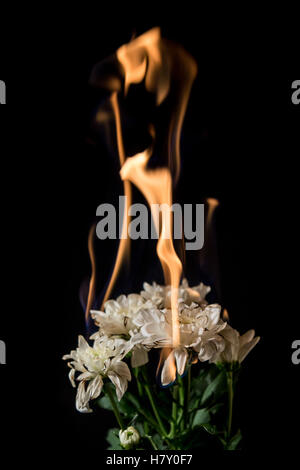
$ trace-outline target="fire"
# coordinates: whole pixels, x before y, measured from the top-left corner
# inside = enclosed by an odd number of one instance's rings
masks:
[[[122,264],[126,256],[129,259],[130,251],[130,238],[126,236],[128,232],[128,227],[130,222],[130,218],[128,214],[128,209],[131,204],[132,196],[131,186],[128,180],[123,182],[124,188],[124,194],[126,197],[122,225],[122,233],[115,263],[112,275],[107,289],[102,302],[102,310],[104,305],[104,304],[109,298],[115,283]],[[114,113],[116,125],[116,130],[117,142],[120,165],[124,165],[126,159],[123,141],[121,124],[120,113],[117,94],[115,91],[111,97],[112,108]]]
[[[172,214],[171,210],[172,202],[172,179],[168,168],[160,168],[153,170],[147,170],[147,163],[150,157],[150,152],[146,151],[131,158],[128,158],[122,168],[120,173],[123,180],[129,180],[136,185],[145,197],[152,210],[153,205],[161,205],[162,210],[161,219],[161,231],[156,218],[152,213],[159,237],[157,245],[157,253],[162,265],[166,285],[171,285],[172,289],[171,296],[172,324],[172,331],[173,347],[178,346],[180,341],[179,334],[178,309],[177,303],[178,299],[178,288],[182,271],[182,264],[176,253],[171,236],[172,230]]]
[[[200,265],[203,270],[208,273],[213,281],[216,291],[219,297],[221,296],[218,252],[217,245],[215,219],[215,214],[217,209],[219,205],[219,201],[214,198],[206,198],[207,210],[205,228],[205,245],[204,249],[200,251],[199,256]]]
[[[157,367],[157,372],[158,374],[161,370],[165,362],[166,366],[166,367],[163,368],[163,371],[161,375],[161,383],[164,385],[172,383],[176,380],[176,371],[177,373],[175,361],[174,354],[173,350],[170,348],[164,348],[161,353],[158,368]]]
[[[115,54],[122,69],[124,80],[124,92],[126,96],[131,85],[143,82],[147,91],[155,95],[157,108],[161,105],[164,100],[169,99],[170,115],[167,124],[166,150],[161,156],[161,163],[167,166],[154,169],[148,169],[147,165],[151,156],[152,148],[126,159],[123,142],[120,115],[117,92],[121,92],[119,86],[113,87],[109,81],[108,88],[114,91],[110,97],[115,118],[118,150],[121,169],[120,173],[124,186],[124,193],[127,198],[127,204],[123,218],[122,236],[119,246],[116,261],[111,279],[103,300],[103,304],[109,298],[122,263],[129,251],[127,232],[129,224],[128,208],[131,203],[131,182],[139,189],[148,202],[152,210],[152,204],[158,204],[161,208],[161,215],[152,213],[153,218],[159,238],[157,245],[157,253],[163,269],[165,284],[171,286],[172,336],[172,348],[177,347],[180,343],[180,336],[178,314],[178,291],[182,270],[182,264],[175,250],[172,238],[173,226],[173,219],[171,210],[172,202],[172,190],[179,177],[180,171],[180,139],[182,126],[192,85],[197,73],[197,66],[195,60],[180,46],[161,38],[160,28],[154,28],[119,48]],[[161,358],[167,359],[169,373],[176,378],[176,368],[173,352],[167,355],[163,354]],[[153,124],[150,134],[155,140],[155,129]]]
[[[96,272],[96,262],[94,250],[94,243],[95,227],[95,223],[91,228],[89,233],[88,240],[88,248],[91,264],[91,275],[89,284],[89,288],[86,308],[85,315],[86,322],[87,322],[89,315],[90,310],[91,310],[95,292]]]
[[[207,224],[207,228],[208,232],[210,230],[213,216],[216,209],[219,205],[219,201],[217,199],[213,198],[208,198],[206,199],[208,206],[208,210],[206,224]]]
[[[184,118],[192,85],[197,74],[197,66],[194,58],[179,45],[165,39],[161,38],[160,28],[153,28],[144,34],[119,48],[117,52],[117,58],[123,68],[125,84],[124,89],[126,95],[130,85],[139,83],[145,80],[145,87],[148,92],[155,94],[157,107],[168,97],[171,103],[171,112],[169,117],[167,141],[168,150],[167,161],[175,184],[177,183],[180,172],[180,138]]]
[[[223,313],[223,320],[227,322],[229,321],[229,316],[228,312],[226,308],[224,308]]]

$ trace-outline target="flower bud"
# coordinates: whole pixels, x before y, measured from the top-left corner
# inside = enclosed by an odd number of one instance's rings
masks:
[[[128,450],[137,445],[140,439],[140,436],[138,432],[133,426],[129,426],[126,430],[122,431],[123,430],[120,430],[119,435],[121,445],[124,449]]]

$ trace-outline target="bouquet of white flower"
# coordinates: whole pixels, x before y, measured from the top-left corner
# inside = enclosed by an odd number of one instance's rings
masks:
[[[91,315],[99,330],[91,336],[92,346],[80,335],[77,349],[63,357],[71,368],[69,377],[73,387],[78,382],[76,402],[77,410],[84,413],[91,412],[90,401],[98,399],[97,404],[114,412],[119,426],[110,430],[107,437],[111,449],[188,449],[206,446],[207,439],[213,439],[226,450],[235,450],[241,441],[240,429],[232,432],[233,397],[241,362],[259,341],[252,329],[242,336],[221,319],[221,306],[217,304],[207,304],[206,297],[211,288],[202,283],[194,287],[189,287],[188,282],[183,280],[177,291],[178,305],[179,340],[174,344],[172,333],[171,287],[144,283],[144,290],[138,294],[122,295],[115,300],[105,302],[104,311],[91,311]],[[161,350],[158,372],[151,375],[150,350]],[[192,367],[198,362],[208,362],[208,366]],[[128,383],[134,375],[135,379],[128,391]],[[130,367],[126,362],[130,357]]]

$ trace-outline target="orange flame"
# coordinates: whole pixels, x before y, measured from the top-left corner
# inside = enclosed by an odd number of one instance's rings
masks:
[[[177,183],[180,172],[180,139],[183,122],[192,85],[197,73],[197,66],[195,61],[191,55],[184,50],[181,46],[161,38],[160,28],[154,28],[119,48],[117,52],[117,57],[124,70],[125,78],[125,95],[130,85],[139,83],[145,80],[145,86],[147,91],[156,94],[156,102],[158,106],[170,95],[172,89],[172,110],[169,123],[168,132],[168,165],[174,178],[174,182]]]
[[[227,322],[228,320],[229,322],[229,316],[228,312],[226,308],[224,308],[223,313],[223,320]]]
[[[90,230],[88,238],[88,248],[91,264],[91,275],[89,284],[89,288],[86,308],[85,315],[86,322],[88,319],[90,310],[92,306],[92,304],[94,297],[95,292],[96,272],[96,263],[94,249],[95,224],[93,224]]]
[[[159,362],[157,369],[157,376],[161,371],[161,382],[163,385],[167,385],[174,382],[176,379],[176,371],[177,373],[176,367],[173,349],[169,348],[164,348],[161,352]]]
[[[108,286],[102,302],[101,310],[108,299],[115,284],[121,266],[126,256],[129,259],[130,249],[130,240],[128,236],[128,229],[130,218],[128,214],[128,210],[132,200],[132,195],[131,186],[129,181],[123,181],[124,188],[125,204],[122,225],[122,231],[116,259],[112,275]],[[119,158],[121,166],[125,163],[125,152],[123,142],[121,123],[120,112],[118,102],[117,94],[116,92],[112,94],[111,99],[112,107],[114,112],[116,127],[117,142]]]
[[[207,231],[210,231],[212,219],[215,211],[218,206],[219,206],[219,202],[217,199],[213,198],[208,198],[206,199],[208,206],[208,210],[206,222],[207,227]]]
[[[177,305],[178,295],[177,290],[180,280],[182,269],[182,264],[176,253],[171,236],[172,230],[172,214],[171,210],[172,202],[172,181],[169,169],[165,168],[160,168],[152,170],[147,169],[147,163],[150,157],[150,152],[146,151],[131,158],[127,159],[120,172],[122,180],[129,180],[136,185],[146,199],[151,209],[153,218],[157,231],[160,235],[157,245],[157,253],[162,265],[166,285],[171,285],[172,335],[173,347],[175,347],[180,343],[179,336],[178,307]],[[161,231],[155,214],[153,213],[153,205],[160,205],[161,209]]]
[[[180,168],[180,137],[184,118],[192,85],[197,73],[197,66],[195,60],[180,46],[161,38],[160,28],[154,28],[144,34],[132,40],[118,49],[116,55],[124,74],[124,91],[126,96],[130,85],[144,82],[146,90],[151,93],[155,94],[157,107],[168,97],[171,111],[167,128],[168,132],[167,136],[168,152],[165,159],[168,163],[168,167],[151,170],[146,167],[152,152],[148,150],[126,159],[123,142],[119,107],[116,92],[112,95],[111,99],[115,117],[118,147],[121,169],[120,174],[124,184],[124,192],[127,197],[127,204],[123,218],[122,237],[120,241],[117,257],[114,269],[103,303],[108,299],[114,284],[122,262],[128,251],[128,243],[127,239],[129,221],[128,208],[131,203],[131,191],[130,182],[134,183],[146,198],[152,210],[152,204],[159,204],[161,211],[158,221],[156,215],[152,212],[153,218],[159,238],[157,245],[157,253],[162,265],[166,285],[171,285],[172,337],[172,347],[180,345],[180,337],[178,313],[178,290],[182,269],[182,264],[176,253],[172,240],[173,220],[171,209],[172,203],[172,188],[179,178]],[[168,368],[171,376],[176,378],[176,370],[174,354],[168,354]]]

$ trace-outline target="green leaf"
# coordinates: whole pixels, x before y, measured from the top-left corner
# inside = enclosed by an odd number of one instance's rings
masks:
[[[97,401],[98,405],[102,408],[107,410],[111,410],[112,411],[113,409],[111,405],[111,404],[110,400],[108,396],[105,395]]]
[[[203,424],[202,427],[204,429],[210,434],[214,435],[218,434],[218,431],[216,426],[208,423],[207,424]]]
[[[220,409],[223,408],[224,404],[222,403],[217,403],[217,404],[209,408],[209,411],[211,415],[213,415],[217,414]]]
[[[111,445],[108,448],[108,450],[122,450],[122,448],[120,444],[119,435],[119,431],[117,428],[113,428],[108,431],[106,438],[107,442]]]
[[[226,388],[225,374],[221,371],[215,378],[207,387],[202,396],[201,402],[202,406],[204,404],[210,399],[214,396],[214,398],[215,398],[225,392]]]
[[[137,410],[141,407],[141,405],[139,401],[131,392],[127,391],[123,398],[125,398],[133,404]]]
[[[208,423],[209,423],[210,419],[210,415],[208,410],[205,408],[198,410],[195,414],[192,425],[192,428]]]
[[[242,438],[242,435],[240,430],[237,431],[237,432],[232,438],[229,443],[227,447],[227,450],[237,450],[237,448]]]
[[[164,443],[164,442],[159,434],[154,434],[152,437],[153,440],[159,450],[162,450],[167,448],[165,444]]]
[[[191,398],[188,404],[188,413],[190,413],[197,410],[199,407],[200,398],[194,397],[192,398]]]
[[[151,412],[150,413],[147,409],[143,408],[138,399],[131,393],[127,391],[123,398],[124,400],[124,398],[134,405],[135,409],[135,412],[137,412],[141,415],[147,418],[147,419],[152,425],[156,426],[156,422],[152,419]]]
[[[125,394],[119,403],[117,404],[119,411],[126,417],[128,417],[133,418],[136,414],[136,409],[129,400],[128,401]]]
[[[143,427],[142,423],[138,422],[136,422],[134,427],[137,429],[141,437],[144,437],[145,435],[144,427]]]

